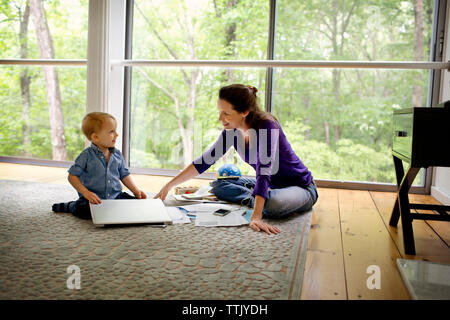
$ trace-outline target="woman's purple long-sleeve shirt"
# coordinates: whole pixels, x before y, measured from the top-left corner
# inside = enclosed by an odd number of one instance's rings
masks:
[[[246,143],[240,130],[236,129],[224,130],[214,144],[198,158],[192,162],[200,175],[205,171],[225,154],[232,145],[243,160],[254,168],[256,172],[256,184],[252,194],[261,196],[267,199],[269,188],[273,189],[291,186],[299,186],[304,187],[309,185],[313,179],[311,173],[294,152],[279,124],[271,120],[263,120],[257,130],[249,129],[250,139],[250,143]]]

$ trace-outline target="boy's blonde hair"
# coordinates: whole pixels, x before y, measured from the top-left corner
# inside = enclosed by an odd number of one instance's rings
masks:
[[[111,115],[107,113],[101,112],[92,112],[86,115],[85,115],[82,121],[82,131],[89,141],[91,141],[91,135],[94,133],[98,133],[101,129],[103,125],[105,119],[110,118],[114,120],[117,124],[117,120]]]

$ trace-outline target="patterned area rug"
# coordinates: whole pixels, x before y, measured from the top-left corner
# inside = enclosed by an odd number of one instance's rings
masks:
[[[248,226],[211,228],[197,227],[193,223],[170,225],[165,228],[152,227],[147,225],[103,228],[93,226],[92,222],[79,219],[69,214],[51,212],[52,203],[75,200],[78,196],[73,188],[62,185],[0,180],[0,299],[190,299],[194,300],[215,299],[245,300],[264,299],[300,299],[306,251],[312,211],[295,215],[287,220],[271,220],[283,231],[277,236],[251,230]],[[76,289],[78,275],[80,289]]]

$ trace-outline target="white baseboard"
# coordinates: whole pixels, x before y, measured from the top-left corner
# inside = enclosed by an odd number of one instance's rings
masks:
[[[450,195],[444,192],[438,188],[434,186],[432,186],[431,189],[431,196],[433,196],[436,200],[440,201],[443,205],[450,205]]]

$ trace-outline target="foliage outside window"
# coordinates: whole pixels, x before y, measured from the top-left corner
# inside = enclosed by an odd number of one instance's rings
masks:
[[[8,66],[2,65],[0,71],[0,155],[59,160],[73,160],[84,147],[84,139],[80,132],[80,123],[86,109],[86,67],[54,67]],[[40,0],[5,0],[0,3],[0,59],[87,59],[88,0],[77,1],[65,0],[44,1]]]
[[[192,144],[200,141],[204,148],[214,141],[221,129],[218,119],[216,104],[218,90],[223,83],[240,82],[250,82],[259,88],[262,98],[265,93],[265,69],[180,68],[163,68],[133,67],[133,74],[131,108],[130,166],[171,169],[181,169],[201,153],[201,148]],[[133,59],[206,60],[265,60],[267,55],[269,8],[269,1],[135,1],[133,25]]]
[[[303,69],[275,68],[272,96],[272,111],[278,118],[293,148],[318,179],[362,181],[394,183],[395,179],[391,153],[392,111],[397,108],[425,106],[428,89],[428,72],[419,70]],[[390,1],[369,1],[279,0],[277,4],[275,60],[301,60],[428,61],[434,3],[430,0]],[[259,89],[261,107],[264,109],[266,68],[167,68],[133,67],[131,109],[131,148],[130,161],[132,166],[152,168],[181,169],[188,164],[216,139],[221,129],[216,105],[218,89],[223,85],[239,82],[253,85]],[[267,58],[267,50],[269,23],[269,1],[231,0],[142,1],[136,0],[134,4],[133,59],[206,60],[263,60]],[[208,171],[213,171],[223,162],[236,162],[245,174],[254,174],[253,170],[241,161],[234,152]]]

